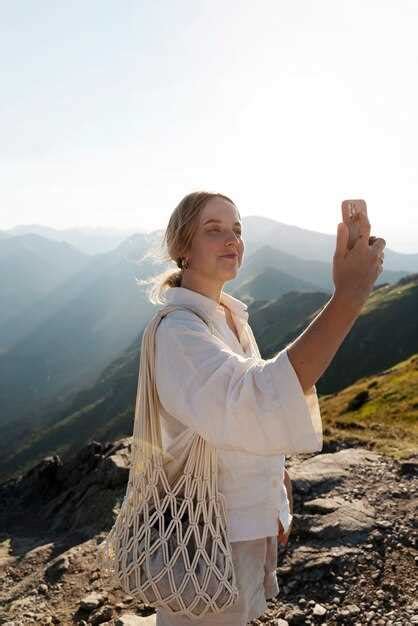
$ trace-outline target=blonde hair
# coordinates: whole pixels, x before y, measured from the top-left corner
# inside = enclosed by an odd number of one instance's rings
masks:
[[[179,269],[168,269],[146,280],[139,280],[137,284],[149,286],[148,297],[153,304],[164,304],[162,297],[167,288],[181,286],[182,278],[182,259],[187,252],[198,227],[200,213],[211,198],[221,197],[235,205],[231,198],[221,193],[202,191],[196,191],[185,195],[172,212],[162,240],[162,254],[153,250],[145,256],[152,256],[162,261],[174,261]]]

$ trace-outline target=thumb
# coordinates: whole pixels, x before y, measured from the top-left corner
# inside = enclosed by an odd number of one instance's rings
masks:
[[[337,233],[336,247],[335,254],[341,256],[345,255],[347,248],[348,241],[349,237],[349,233],[347,225],[343,222],[338,224]]]

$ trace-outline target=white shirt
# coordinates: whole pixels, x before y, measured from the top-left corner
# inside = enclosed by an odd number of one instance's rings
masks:
[[[321,451],[323,444],[322,420],[315,384],[305,395],[285,348],[271,359],[262,359],[248,319],[247,304],[222,291],[221,302],[230,309],[240,342],[228,326],[224,309],[211,298],[187,288],[169,287],[162,298],[167,302],[194,306],[211,318],[217,334],[213,335],[204,321],[191,311],[175,310],[162,319],[155,332],[155,382],[161,405],[160,414],[163,449],[169,452],[185,429],[193,429],[218,449],[218,489],[224,494],[229,521],[228,535],[231,542],[277,535],[279,517],[285,531],[289,528],[292,518],[284,482],[285,454]]]

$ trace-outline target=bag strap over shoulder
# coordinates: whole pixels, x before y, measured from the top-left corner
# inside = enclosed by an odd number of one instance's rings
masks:
[[[135,409],[133,445],[133,455],[135,459],[142,457],[142,463],[154,456],[157,463],[161,464],[163,456],[161,426],[159,416],[159,408],[160,404],[155,379],[155,332],[162,319],[167,315],[176,310],[183,309],[190,310],[206,323],[211,333],[215,334],[214,323],[201,310],[196,307],[170,303],[161,307],[148,323],[142,335],[140,363]],[[202,440],[202,444],[207,454],[217,454],[207,442]]]
[[[196,307],[188,305],[180,304],[173,304],[169,303],[160,308],[154,317],[158,317],[161,319],[166,316],[170,313],[177,310],[188,310],[192,312],[197,315],[200,319],[204,321],[209,328],[212,334],[215,334],[215,330],[214,325],[211,319],[204,315],[202,311]]]

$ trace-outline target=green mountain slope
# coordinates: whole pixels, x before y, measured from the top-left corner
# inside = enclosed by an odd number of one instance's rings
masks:
[[[363,377],[338,393],[321,396],[321,413],[326,427],[325,434],[328,441],[342,439],[353,444],[357,443],[384,454],[388,454],[399,459],[415,453],[418,449],[418,353],[409,358],[373,376]]]
[[[418,273],[402,279],[394,285],[385,285],[371,293],[360,315],[346,337],[326,371],[317,384],[318,391],[326,395],[347,387],[363,377],[381,372],[410,357],[418,351]],[[304,322],[292,330],[292,336],[286,337],[286,343],[294,340],[306,326]],[[267,357],[271,357],[277,348],[273,343],[263,345]]]

